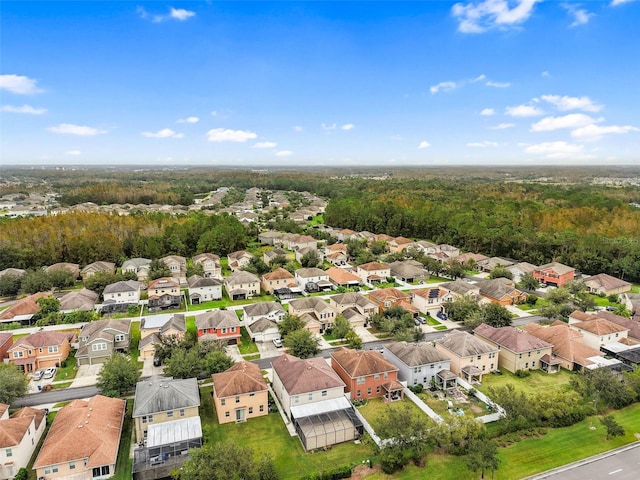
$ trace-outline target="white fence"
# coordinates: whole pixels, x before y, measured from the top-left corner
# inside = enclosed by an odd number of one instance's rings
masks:
[[[475,396],[486,404],[490,406],[497,411],[496,412],[483,416],[475,418],[482,423],[488,423],[496,421],[505,416],[505,412],[503,408],[499,405],[494,402],[487,396],[483,393],[474,388],[473,386],[461,378],[458,378],[458,385],[468,390],[475,389]]]

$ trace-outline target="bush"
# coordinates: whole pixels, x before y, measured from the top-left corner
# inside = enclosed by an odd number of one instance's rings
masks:
[[[536,304],[538,300],[538,296],[534,294],[530,294],[527,299],[527,304],[531,305],[535,305]]]
[[[304,477],[300,480],[337,480],[341,479],[350,478],[352,474],[352,466],[343,466],[341,467],[337,467],[331,470],[324,472],[312,474]]]
[[[423,392],[424,388],[423,384],[416,384],[418,385],[410,386],[408,388],[409,390],[416,394],[419,394]]]
[[[608,296],[608,301],[612,303],[617,303],[619,302],[619,298],[617,294],[613,294]]]
[[[528,370],[516,370],[514,374],[515,374],[516,377],[521,378],[525,378],[530,376],[531,374],[532,373]]]
[[[26,468],[22,467],[23,468],[20,468],[16,475],[15,474],[14,480],[27,480],[28,478],[28,473]]]

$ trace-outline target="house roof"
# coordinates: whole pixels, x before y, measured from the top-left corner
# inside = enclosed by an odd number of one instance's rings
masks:
[[[242,250],[240,251],[232,252],[227,255],[228,259],[239,260],[243,258],[253,258],[253,254],[250,253]]]
[[[166,264],[174,263],[178,263],[181,265],[185,265],[186,263],[186,258],[182,256],[176,255],[168,255],[166,256],[161,258],[160,260]]]
[[[81,271],[81,273],[98,272],[115,272],[115,263],[103,261],[96,261],[85,266]]]
[[[347,245],[346,245],[342,243],[336,243],[334,244],[325,246],[325,250],[328,251],[336,252],[347,253],[348,249]]]
[[[331,281],[339,285],[350,284],[360,284],[362,280],[358,276],[341,268],[337,267],[332,267],[326,271]]]
[[[440,285],[444,288],[459,295],[468,295],[476,293],[479,293],[479,286],[471,283],[460,280],[456,280],[452,282],[447,282]]]
[[[355,292],[345,292],[347,293],[330,296],[330,300],[339,305],[358,305],[364,307],[368,306],[373,307],[377,306],[372,301],[363,295],[359,293]]]
[[[232,275],[225,279],[225,285],[229,286],[242,284],[249,283],[259,283],[260,281],[258,277],[252,273],[247,271],[240,270],[233,273]]]
[[[111,330],[119,333],[128,334],[131,327],[131,321],[123,319],[108,319],[106,320],[101,320],[88,323],[83,326],[79,336],[84,337],[93,337],[100,334],[106,330]]]
[[[389,270],[391,266],[377,262],[370,262],[358,266],[357,268],[360,270],[369,271],[385,270]]]
[[[576,270],[572,267],[562,264],[558,262],[552,262],[541,266],[536,269],[536,271],[549,271],[551,270],[560,275],[562,275]]]
[[[465,253],[456,257],[456,261],[460,263],[465,263],[472,259],[476,264],[481,261],[487,259],[488,259],[488,257],[484,255],[476,253]]]
[[[119,293],[132,292],[139,291],[141,287],[141,283],[135,280],[128,280],[126,281],[119,281],[115,283],[106,286],[103,292],[103,296],[106,294]]]
[[[322,357],[315,357],[303,360],[288,354],[283,354],[277,358],[272,362],[272,366],[289,395],[295,395],[323,390],[328,388],[345,387],[345,384],[337,374],[327,363]]]
[[[284,280],[294,280],[295,276],[285,269],[281,267],[279,267],[272,272],[267,273],[262,276],[263,281]]]
[[[265,332],[278,328],[277,323],[265,317],[262,317],[257,320],[249,325],[245,325],[252,333]]]
[[[283,256],[287,257],[289,253],[285,250],[281,248],[275,248],[271,250],[269,250],[264,252],[264,256],[268,258],[274,258],[278,256]]]
[[[247,316],[254,317],[252,316],[267,315],[272,312],[280,312],[284,313],[284,309],[280,303],[271,301],[269,302],[259,302],[244,306],[243,309]]]
[[[393,342],[385,347],[405,364],[412,367],[431,364],[451,360],[447,356],[437,350],[434,346],[427,342],[412,343],[402,342]]]
[[[320,298],[316,297],[307,297],[303,298],[295,299],[290,300],[289,305],[292,306],[296,310],[313,310],[317,312],[321,312],[327,309],[335,310],[327,302]]]
[[[219,263],[220,259],[221,258],[217,255],[212,253],[202,253],[193,257],[194,264],[195,263],[201,263],[207,261],[207,260],[212,261],[217,264]]]
[[[513,281],[507,278],[502,277],[500,278],[486,280],[478,282],[478,285],[481,295],[495,299],[500,299],[505,296],[509,296],[520,295],[522,292],[515,288]]]
[[[405,278],[411,278],[415,277],[428,276],[428,271],[423,268],[422,264],[417,265],[412,261],[396,261],[389,264],[390,269],[393,276]]]
[[[199,275],[191,275],[187,280],[189,288],[194,288],[211,287],[222,286],[222,281],[218,279],[209,277],[203,277]]]
[[[587,286],[594,287],[599,287],[605,290],[611,290],[625,287],[629,287],[633,284],[617,278],[604,273],[602,273],[590,277],[584,280],[584,282]]]
[[[389,361],[385,359],[379,351],[375,350],[355,350],[342,347],[331,353],[332,360],[336,361],[345,371],[351,378],[366,376],[386,372],[398,371],[399,369]]]
[[[151,280],[148,285],[148,290],[156,289],[171,288],[180,288],[180,284],[175,279],[168,277],[164,277],[153,280]]]
[[[42,331],[36,332],[24,337],[21,337],[15,341],[14,345],[8,350],[11,351],[18,348],[27,347],[36,348],[52,346],[59,346],[69,339],[70,334],[66,332],[50,331],[46,331]]]
[[[45,271],[50,272],[53,270],[59,269],[67,271],[73,274],[76,279],[79,275],[80,271],[79,264],[70,263],[64,262],[59,262],[61,263],[56,263],[47,267]]]
[[[450,293],[447,289],[436,286],[435,287],[418,289],[411,291],[412,295],[421,297],[427,299],[441,298],[445,296]]]
[[[23,407],[12,414],[10,418],[21,418],[25,417],[30,418],[35,417],[34,422],[37,429],[40,425],[46,414],[45,414],[44,410],[36,408],[28,407]]]
[[[153,332],[140,339],[139,343],[138,348],[141,352],[147,345],[156,345],[161,343],[161,339],[159,335],[155,332]]]
[[[214,396],[220,398],[227,397],[269,390],[267,384],[262,374],[260,367],[250,362],[242,361],[232,366],[224,372],[212,375],[214,386]]]
[[[505,348],[515,353],[519,353],[548,348],[552,348],[553,345],[524,331],[509,326],[498,328],[483,323],[474,329],[474,334],[484,337]]]
[[[195,378],[183,379],[174,379],[171,377],[154,376],[136,384],[136,390],[132,417],[136,418],[141,416],[185,408],[196,407],[200,406],[200,399],[197,381]]]
[[[186,320],[184,314],[175,314],[170,317],[168,321],[163,324],[160,329],[161,334],[165,333],[170,330],[175,330],[181,332],[186,332]]]
[[[603,318],[595,317],[590,319],[570,324],[570,327],[577,328],[595,335],[601,336],[616,333],[626,332],[629,329],[605,319]]]
[[[0,422],[0,448],[8,448],[18,446],[21,442],[27,430],[35,418],[31,416],[29,417],[9,418]]]
[[[586,345],[582,341],[583,335],[579,331],[570,329],[565,322],[557,321],[546,328],[534,323],[530,323],[522,327],[525,331],[554,345],[552,353],[558,357],[560,357],[583,366],[590,365],[594,363],[587,358],[604,354]]]
[[[240,327],[237,315],[233,310],[216,310],[196,316],[196,326],[198,329],[219,328]]]
[[[386,288],[375,290],[369,293],[368,297],[378,303],[382,303],[388,300],[394,301],[398,301],[403,300],[410,301],[411,295],[403,292],[395,288]]]
[[[122,270],[127,270],[125,269],[133,268],[137,269],[143,266],[148,266],[151,264],[151,260],[149,259],[139,257],[137,258],[133,258],[125,261],[122,265]]]
[[[98,294],[88,289],[84,288],[83,289],[69,292],[60,298],[60,310],[64,311],[69,310],[77,310],[92,311],[98,298]]]
[[[295,273],[297,277],[305,278],[318,277],[324,277],[328,276],[326,272],[318,268],[314,267],[312,268],[301,268],[296,270]]]
[[[454,330],[440,339],[436,340],[436,343],[441,345],[449,351],[459,357],[468,357],[497,351],[497,348],[475,337],[469,333],[456,330]]]
[[[35,462],[34,468],[40,468],[49,465],[66,463],[75,460],[87,459],[88,468],[116,463],[117,455],[122,429],[122,424],[126,406],[125,400],[96,395],[87,401],[83,400],[75,400],[61,409],[57,414]]]
[[[515,264],[515,262],[505,258],[501,257],[493,257],[478,261],[477,264],[482,267],[488,269],[492,269],[498,266],[509,267]]]
[[[640,340],[640,321],[628,318],[623,317],[606,311],[602,311],[597,313],[597,317],[605,319],[629,330],[628,336],[638,340]]]
[[[0,347],[2,347],[6,344],[11,341],[12,343],[13,339],[13,334],[8,332],[0,332]],[[2,413],[0,409],[0,417]],[[0,357],[0,361],[2,360]]]
[[[9,405],[7,404],[0,403],[0,418],[2,418],[2,417],[9,408]]]
[[[401,245],[406,244],[413,243],[413,240],[400,236],[393,239],[393,240],[397,245]]]
[[[33,315],[39,311],[40,307],[37,302],[38,298],[48,297],[52,294],[45,292],[39,292],[34,294],[33,294],[19,300],[14,304],[2,312],[0,312],[0,319],[11,319],[17,316],[26,315]]]

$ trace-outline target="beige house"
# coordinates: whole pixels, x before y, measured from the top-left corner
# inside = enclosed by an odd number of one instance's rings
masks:
[[[0,404],[0,480],[12,479],[21,468],[26,468],[32,456],[45,429],[45,411],[29,407],[25,407],[15,412],[9,418],[8,411],[9,405]]]
[[[48,480],[63,479],[83,479],[108,478],[114,475],[126,407],[125,400],[97,395],[88,400],[75,400],[60,409],[57,414],[37,457],[33,467],[36,472],[36,477]]]
[[[229,268],[234,272],[235,272],[248,265],[254,256],[254,255],[248,252],[244,251],[237,251],[228,254],[227,259]]]
[[[83,280],[87,279],[98,273],[106,273],[111,274],[115,273],[115,264],[111,262],[102,261],[98,261],[90,264],[84,267],[81,271],[81,276]]]
[[[550,373],[557,373],[560,360],[552,360],[552,353],[553,345],[526,332],[512,327],[496,328],[486,324],[480,324],[474,331],[475,336],[492,345],[499,348],[499,367],[511,372],[542,369]]]
[[[403,251],[410,246],[415,244],[415,242],[407,238],[403,237],[396,237],[388,242],[389,249],[390,253],[399,253]]]
[[[296,286],[295,276],[281,266],[272,272],[262,275],[261,280],[261,286],[263,291],[273,294],[273,291],[278,288]]]
[[[184,379],[174,379],[170,377],[155,376],[144,380],[137,383],[132,416],[134,423],[137,442],[141,441],[146,437],[148,426],[192,417],[199,417],[200,396],[196,378]]]
[[[254,363],[243,361],[234,365],[224,372],[212,375],[213,383],[213,399],[219,423],[242,422],[255,417],[268,415],[268,387],[260,368]]]
[[[138,348],[140,353],[139,360],[143,360],[149,358],[155,357],[155,345],[160,344],[163,338],[173,337],[179,340],[183,339],[186,332],[186,320],[184,314],[174,314],[167,320],[165,316],[152,316],[147,318],[143,318],[140,323],[140,334],[141,336]]]
[[[499,349],[496,347],[466,332],[454,330],[435,342],[436,349],[448,356],[451,359],[450,370],[470,383],[475,382],[481,382],[483,374],[498,370],[498,359]]]
[[[193,261],[195,265],[201,265],[203,269],[203,277],[208,278],[216,278],[222,280],[222,272],[220,262],[220,257],[212,253],[203,253],[193,257]]]
[[[435,286],[426,288],[414,290],[411,291],[411,303],[423,313],[434,316],[439,312],[443,312],[445,303],[454,299],[454,297],[449,290],[443,287]]]
[[[603,294],[609,296],[609,295],[620,294],[631,290],[632,284],[612,276],[603,273],[589,277],[584,280],[588,292],[596,295]]]
[[[234,272],[231,276],[227,277],[224,282],[224,286],[228,296],[231,300],[248,299],[260,294],[260,281],[258,277],[252,273],[245,271],[239,270]]]
[[[580,332],[583,336],[583,340],[584,344],[594,349],[599,350],[602,345],[614,342],[618,342],[628,337],[629,329],[605,319],[579,311],[573,311],[569,318],[569,327]]]
[[[364,283],[368,283],[385,282],[387,278],[391,276],[391,271],[389,265],[384,264],[377,262],[370,262],[357,266],[355,273]]]
[[[322,299],[317,297],[308,297],[291,300],[289,304],[289,313],[298,316],[306,323],[305,328],[309,330],[313,333],[322,333],[326,330],[331,328],[335,320],[338,315],[338,311],[328,303]]]
[[[186,258],[178,255],[169,255],[160,259],[169,269],[171,272],[171,277],[175,278],[181,284],[186,284],[187,279],[186,274]]]
[[[15,365],[26,373],[30,373],[42,368],[60,366],[62,361],[68,358],[70,350],[70,344],[69,339],[74,335],[67,332],[45,331],[39,331],[18,339],[7,351],[9,362]]]

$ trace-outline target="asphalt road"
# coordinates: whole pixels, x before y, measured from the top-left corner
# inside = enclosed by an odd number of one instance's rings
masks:
[[[25,406],[33,406],[56,403],[75,399],[91,397],[100,393],[99,389],[94,386],[84,386],[86,387],[67,388],[36,393],[27,395],[12,402],[11,407],[17,408]]]
[[[554,480],[638,480],[640,477],[640,442],[634,445],[625,447],[600,455],[535,476],[529,478],[529,480],[541,480],[545,479]]]

